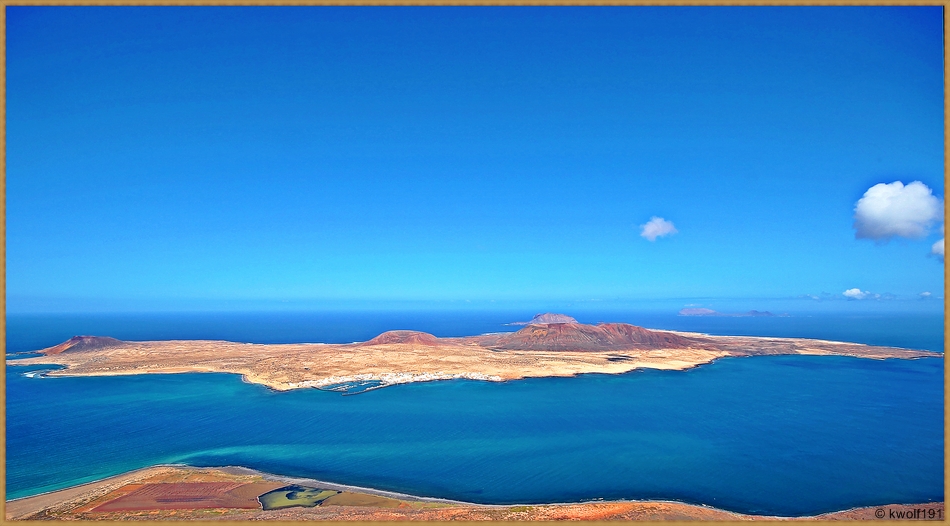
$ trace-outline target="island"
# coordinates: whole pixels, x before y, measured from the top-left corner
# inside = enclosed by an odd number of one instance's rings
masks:
[[[198,372],[221,372],[239,374],[247,381],[281,391],[302,388],[315,388],[353,394],[404,383],[456,379],[466,379],[499,382],[534,377],[565,377],[588,373],[620,374],[643,368],[675,370],[689,369],[725,357],[745,357],[765,355],[837,355],[871,359],[940,357],[938,352],[809,339],[713,335],[648,329],[625,323],[581,324],[566,315],[540,314],[519,330],[473,336],[440,338],[424,332],[401,330],[387,331],[365,342],[342,344],[312,343],[278,344],[257,344],[222,341],[179,340],[163,341],[124,341],[102,336],[76,336],[58,345],[37,351],[39,356],[7,359],[8,365],[57,364],[65,368],[41,372],[47,376],[92,376]]]

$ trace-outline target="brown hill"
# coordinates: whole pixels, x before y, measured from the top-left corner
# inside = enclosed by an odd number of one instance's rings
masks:
[[[45,355],[54,355],[67,352],[69,353],[100,350],[100,349],[120,346],[125,343],[120,340],[109,337],[85,336],[75,336],[64,342],[55,346],[44,349],[39,352]]]
[[[542,325],[530,325],[513,333],[488,335],[477,337],[479,344],[489,347],[506,350],[571,351],[602,351],[632,349],[646,350],[659,349],[688,348],[694,343],[689,339],[676,334],[662,331],[655,331],[624,323],[604,323],[594,326],[577,323],[553,323]]]
[[[365,346],[387,344],[412,344],[432,346],[436,346],[440,344],[439,339],[433,335],[425,332],[405,330],[386,331],[385,332],[368,341],[364,342],[358,345]]]

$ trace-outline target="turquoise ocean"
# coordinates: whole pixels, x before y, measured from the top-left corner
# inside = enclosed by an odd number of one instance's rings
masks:
[[[59,489],[159,463],[184,463],[201,466],[240,465],[268,472],[426,496],[495,505],[629,499],[675,500],[754,514],[808,515],[860,506],[943,501],[943,359],[868,360],[843,357],[777,356],[723,359],[688,371],[637,371],[621,375],[590,374],[572,378],[544,378],[498,383],[459,380],[394,386],[353,396],[315,390],[273,391],[230,374],[182,374],[117,377],[51,378],[23,376],[49,366],[6,367],[6,484],[8,500]],[[116,315],[7,315],[7,353],[34,351],[83,333],[132,340],[173,339],[220,339],[260,343],[364,341],[387,329],[415,329],[446,337],[515,330],[503,323],[530,317],[530,312],[463,312],[223,313]],[[719,334],[807,337],[943,351],[943,314],[827,315],[756,318],[694,318],[663,314],[610,312],[575,315],[581,322],[620,321],[648,327]]]

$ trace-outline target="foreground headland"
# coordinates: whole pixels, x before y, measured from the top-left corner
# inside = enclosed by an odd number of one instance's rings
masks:
[[[194,372],[220,372],[240,374],[246,381],[265,385],[277,391],[308,387],[353,392],[354,385],[363,390],[404,383],[452,379],[503,381],[534,377],[570,376],[587,373],[619,374],[642,368],[685,370],[724,357],[742,357],[762,355],[833,355],[875,359],[937,357],[943,354],[936,352],[811,339],[723,336],[655,330],[622,323],[580,324],[563,315],[541,315],[518,331],[465,337],[443,338],[417,331],[388,331],[366,342],[346,344],[259,344],[195,340],[149,341],[121,341],[110,337],[78,336],[56,346],[37,351],[41,356],[8,360],[8,365],[57,364],[66,368],[47,372],[49,376],[91,376]],[[557,323],[543,322],[555,318]]]
[[[928,519],[943,520],[945,505],[941,502],[918,504],[895,504],[853,509],[806,517],[780,517],[740,514],[705,506],[669,501],[602,501],[562,504],[486,505],[428,498],[269,474],[241,467],[202,468],[180,465],[159,465],[62,490],[6,502],[6,520],[143,520],[195,519],[204,520],[353,520],[361,521],[401,520],[499,520],[503,521],[544,520],[864,520],[885,518]]]

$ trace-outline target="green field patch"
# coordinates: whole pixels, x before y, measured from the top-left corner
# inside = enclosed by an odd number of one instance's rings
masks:
[[[340,491],[322,489],[296,485],[290,485],[269,492],[262,495],[258,498],[261,503],[264,510],[273,510],[294,507],[312,507],[316,506],[331,496],[337,495]]]
[[[352,506],[357,506],[387,508],[396,508],[403,504],[403,502],[395,499],[360,493],[355,493],[343,492],[326,499],[323,505]]]

